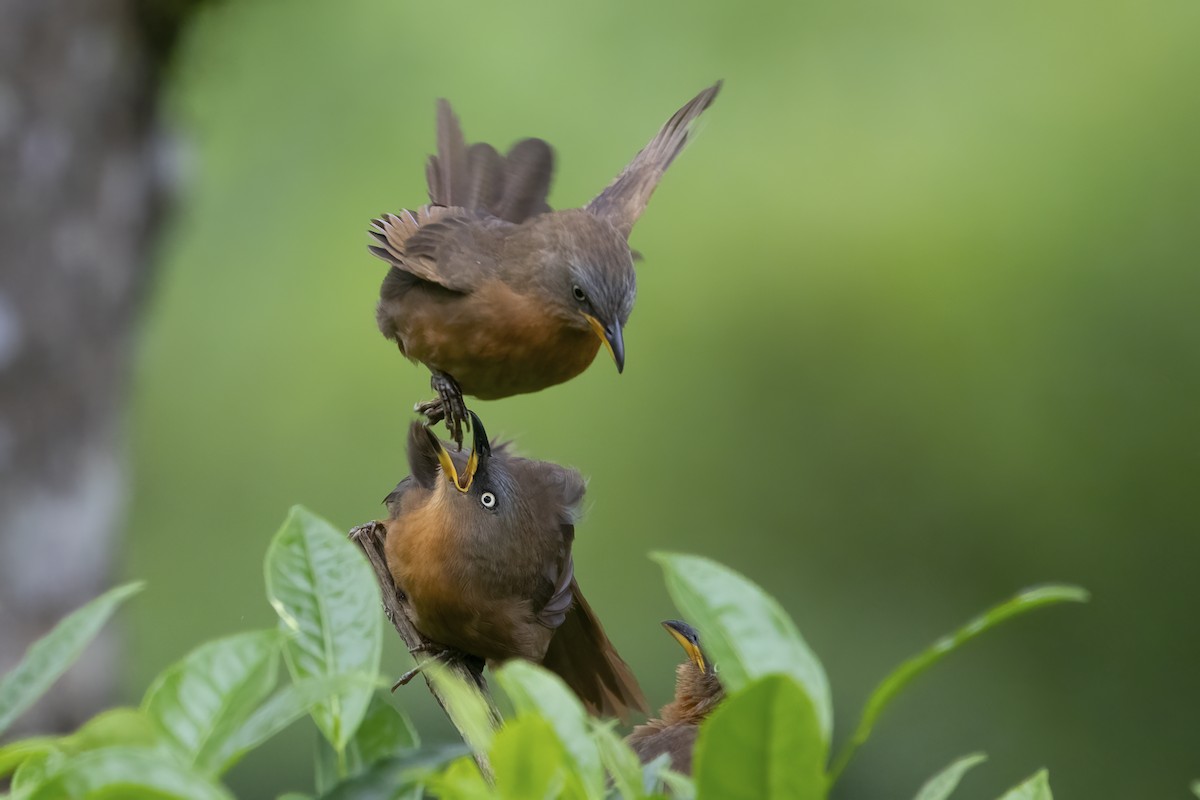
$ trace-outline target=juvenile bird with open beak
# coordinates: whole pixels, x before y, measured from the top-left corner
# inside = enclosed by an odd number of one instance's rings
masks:
[[[506,445],[492,446],[475,412],[470,412],[473,445],[469,455],[450,452],[425,423],[414,422],[409,429],[407,450],[411,472],[385,500],[389,512],[384,547],[389,572],[414,611],[413,624],[424,636],[442,647],[484,660],[491,666],[516,657],[539,663],[562,677],[592,713],[626,719],[631,710],[647,710],[640,687],[581,593],[574,575],[572,551],[575,522],[585,489],[584,479],[576,470],[512,455]]]
[[[674,699],[660,709],[659,717],[634,728],[627,740],[644,764],[664,753],[670,753],[672,770],[690,775],[692,771],[692,755],[700,724],[724,698],[724,692],[713,666],[702,649],[698,632],[687,623],[677,620],[666,620],[661,625],[683,648],[688,658],[676,668],[676,686]]]
[[[543,139],[529,138],[515,144],[504,157],[486,143],[467,145],[454,112],[445,100],[438,101],[437,152],[426,165],[430,204],[372,220],[370,251],[392,266],[382,284],[377,311],[378,328],[411,360],[428,366],[436,398],[417,407],[433,423],[445,418],[452,437],[461,449],[463,424],[468,422],[463,394],[486,400],[539,391],[577,376],[592,362],[601,345],[608,349],[620,373],[625,363],[624,329],[633,308],[637,284],[628,237],[664,173],[688,141],[693,123],[712,102],[721,86],[718,81],[680,108],[607,188],[582,208],[552,211],[546,201],[553,170],[553,150]]]

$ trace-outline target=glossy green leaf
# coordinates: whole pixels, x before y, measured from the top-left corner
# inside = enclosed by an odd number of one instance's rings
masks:
[[[289,637],[284,645],[285,661],[294,680],[298,683],[306,679],[351,674],[377,674],[382,646],[382,614],[378,587],[374,573],[357,547],[340,531],[302,507],[296,505],[272,541],[267,554],[265,567],[267,595]],[[316,705],[312,714],[319,728],[338,751],[344,750],[366,711],[373,689],[364,686],[350,689]]]
[[[89,800],[103,798],[143,798],[191,800],[229,800],[233,797],[220,785],[150,748],[113,747],[91,751],[69,758],[28,796],[30,800]]]
[[[405,752],[417,749],[420,743],[419,736],[406,716],[397,708],[376,692],[373,696],[365,716],[350,744],[349,751],[355,764],[355,772],[377,761],[401,755]]]
[[[12,773],[24,762],[30,759],[41,757],[57,751],[58,747],[58,737],[48,736],[38,736],[12,741],[0,748],[0,779]]]
[[[138,708],[118,707],[101,712],[86,722],[74,733],[58,739],[58,747],[62,752],[72,755],[91,750],[120,745],[132,746],[153,747],[162,740],[157,726],[151,718]]]
[[[959,758],[928,780],[917,793],[915,800],[946,800],[957,787],[964,774],[973,767],[986,760],[986,755],[982,753],[975,753]]]
[[[17,717],[35,703],[74,662],[124,600],[141,590],[144,584],[139,582],[125,584],[110,590],[84,605],[64,618],[47,634],[32,644],[16,667],[0,679],[0,733],[6,730]]]
[[[212,757],[212,763],[216,765],[216,774],[222,774],[234,765],[246,753],[264,743],[305,715],[318,705],[333,696],[360,686],[374,687],[374,679],[364,675],[338,675],[308,679],[284,687],[251,713],[232,735],[224,738]]]
[[[828,750],[814,709],[808,695],[791,676],[771,675],[757,680],[725,700],[701,727],[695,750],[694,773],[697,796],[703,800],[824,800],[826,787],[824,771]]]
[[[541,667],[525,661],[513,660],[500,667],[495,673],[496,680],[506,693],[518,714],[525,713],[537,714],[549,722],[568,753],[573,773],[577,774],[588,796],[603,795],[603,766],[597,745],[590,735],[586,712],[577,697],[558,676]]]
[[[552,724],[546,719],[534,713],[524,713],[507,722],[494,738],[490,753],[491,762],[495,775],[495,790],[503,800],[534,800],[578,796],[566,789],[569,758]]]
[[[22,762],[13,775],[11,782],[11,788],[10,800],[26,800],[52,774],[62,767],[66,763],[68,756],[56,750],[51,752],[29,758]]]
[[[146,694],[141,709],[157,722],[168,742],[183,762],[203,774],[217,775],[222,769],[229,740],[238,734],[244,723],[276,683],[280,638],[276,631],[259,631],[239,634],[203,644],[160,674]]]
[[[820,661],[808,646],[791,619],[771,596],[747,578],[707,558],[680,554],[658,553],[651,555],[663,568],[669,593],[684,618],[701,632],[704,647],[720,668],[722,682],[728,691],[734,692],[759,677],[770,674],[791,675],[807,693],[813,705],[824,741],[828,744],[832,731],[832,702],[828,680]]]
[[[1190,787],[1193,794],[1200,798],[1200,780],[1196,780],[1198,781],[1193,781]]]
[[[461,758],[450,763],[442,773],[428,777],[426,784],[434,797],[454,798],[452,800],[493,800],[496,796],[471,758]]]
[[[376,761],[359,774],[342,780],[320,795],[320,800],[396,800],[419,795],[421,788],[435,772],[451,761],[462,756],[464,749],[461,744],[438,746]],[[467,758],[467,776],[471,770],[479,781],[483,781],[473,763]],[[448,792],[442,796],[457,798],[461,795]],[[464,781],[474,780],[467,777]]]
[[[1044,606],[1067,602],[1087,602],[1089,595],[1083,588],[1069,585],[1048,585],[1033,588],[1020,592],[1012,598],[984,612],[951,634],[941,638],[923,652],[901,664],[880,683],[869,698],[858,726],[843,748],[830,771],[831,781],[836,780],[858,747],[867,740],[875,724],[885,708],[911,681],[948,655],[983,633],[1011,618]]]
[[[14,741],[0,748],[0,777],[11,773],[24,761],[54,753],[73,755],[91,750],[120,745],[152,747],[160,743],[160,735],[156,724],[138,709],[119,707],[102,712],[83,724],[75,733],[63,737],[42,736]]]
[[[447,714],[473,753],[485,753],[489,750],[498,724],[485,700],[476,687],[467,683],[439,664],[431,663],[424,667],[423,672],[432,682],[442,696]]]
[[[602,722],[593,718],[588,720],[592,738],[598,749],[602,765],[612,781],[614,786],[623,798],[639,798],[647,791],[644,787],[642,766],[636,754],[629,745],[614,732],[615,721]]]
[[[1022,783],[1006,792],[999,800],[1052,800],[1052,795],[1049,783],[1047,770],[1043,769],[1038,772]]]

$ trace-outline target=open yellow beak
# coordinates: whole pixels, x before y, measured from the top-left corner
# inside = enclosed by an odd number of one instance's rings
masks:
[[[698,641],[698,636],[694,629],[678,620],[669,620],[662,623],[667,632],[681,645],[688,657],[704,675],[708,672],[706,662]]]
[[[450,455],[440,440],[428,427],[427,432],[436,447],[438,460],[442,468],[443,473],[451,483],[459,492],[466,493],[470,488],[479,464],[478,451],[474,442],[463,474],[460,476]]]

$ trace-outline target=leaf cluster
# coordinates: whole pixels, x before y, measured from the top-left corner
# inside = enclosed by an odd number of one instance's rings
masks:
[[[304,716],[312,719],[321,736],[314,764],[314,797],[344,800],[419,797],[426,793],[448,799],[590,798],[824,798],[902,688],[952,652],[1001,622],[1041,606],[1087,599],[1084,591],[1072,586],[1043,586],[1023,592],[984,613],[899,666],[871,694],[857,727],[833,754],[833,703],[825,670],[785,611],[755,583],[705,557],[657,553],[670,594],[684,617],[701,631],[727,696],[700,728],[691,778],[672,771],[666,756],[642,765],[611,723],[592,719],[560,678],[534,664],[512,661],[494,673],[510,707],[498,728],[479,690],[432,666],[428,669],[466,746],[423,748],[408,719],[379,693],[383,618],[373,572],[345,536],[327,522],[296,506],[273,539],[264,562],[267,597],[280,618],[277,629],[244,632],[202,644],[156,677],[138,707],[103,711],[69,736],[25,738],[0,748],[0,778],[11,776],[7,800],[58,798],[230,798],[220,778],[246,754]],[[116,609],[142,586],[130,583],[107,592],[64,619],[0,683],[0,734],[70,666]],[[916,800],[945,800],[967,772],[986,758],[973,753],[951,763],[918,790]],[[1004,800],[1052,797],[1044,769],[1005,794]],[[485,775],[478,764],[490,764],[493,775]]]

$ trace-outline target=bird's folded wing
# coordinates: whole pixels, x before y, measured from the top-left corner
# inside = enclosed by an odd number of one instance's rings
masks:
[[[557,575],[551,576],[554,588],[550,598],[537,614],[537,621],[546,628],[556,629],[562,625],[574,601],[574,580],[573,557],[571,550],[574,534],[574,527],[563,525],[565,557],[561,564],[556,567]]]
[[[495,271],[504,223],[498,220],[486,220],[470,216],[460,207],[427,206],[415,211],[404,210],[397,214],[386,214],[373,220],[369,233],[377,244],[369,246],[370,252],[400,270],[420,279],[457,292],[470,292],[490,273]]]

